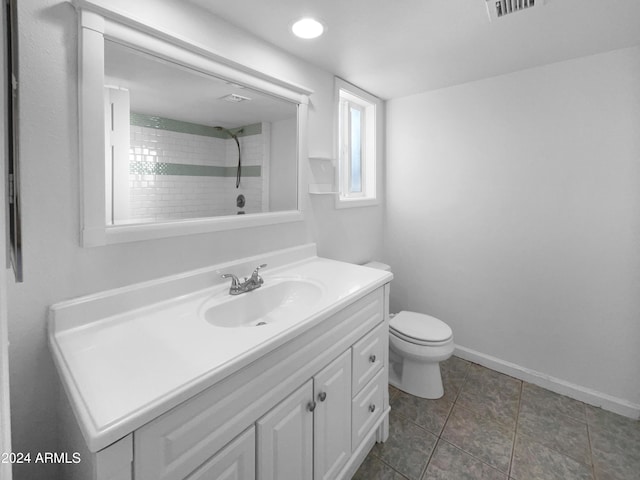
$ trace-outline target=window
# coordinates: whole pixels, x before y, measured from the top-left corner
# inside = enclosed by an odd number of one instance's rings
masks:
[[[378,117],[381,101],[375,97],[348,83],[336,78],[336,88],[338,108],[338,156],[339,160],[338,177],[339,194],[336,207],[364,206],[378,203],[376,170],[377,166]]]

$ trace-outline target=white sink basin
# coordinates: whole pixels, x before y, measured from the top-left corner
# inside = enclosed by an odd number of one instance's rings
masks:
[[[226,295],[207,300],[199,310],[200,316],[213,326],[227,328],[250,327],[259,327],[296,318],[303,319],[306,313],[314,307],[323,296],[323,287],[318,283],[301,279],[270,279],[261,287],[255,290],[235,296]]]

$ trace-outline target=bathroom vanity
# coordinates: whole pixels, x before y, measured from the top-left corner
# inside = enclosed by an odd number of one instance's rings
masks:
[[[67,466],[64,478],[90,480],[258,479],[263,480],[350,479],[374,444],[388,437],[388,285],[392,277],[391,273],[316,257],[315,245],[306,245],[126,287],[54,305],[50,308],[49,343],[67,396],[63,400],[64,451],[81,453],[81,463]],[[265,262],[263,287],[237,296],[229,296],[229,281],[219,278],[223,272],[244,276]]]

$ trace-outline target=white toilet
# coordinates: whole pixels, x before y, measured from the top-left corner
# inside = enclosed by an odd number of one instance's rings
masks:
[[[439,363],[451,357],[454,347],[452,330],[447,324],[436,318],[425,314],[405,311],[401,311],[390,319],[389,355],[390,362],[389,375],[389,383],[401,390],[415,396],[430,399],[436,399],[442,397],[444,392]],[[377,262],[370,262],[364,266],[390,271],[390,266]]]

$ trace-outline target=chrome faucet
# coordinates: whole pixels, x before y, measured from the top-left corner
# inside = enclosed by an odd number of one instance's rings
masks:
[[[221,275],[222,278],[230,278],[232,279],[229,291],[229,295],[237,295],[251,291],[256,289],[263,285],[264,281],[262,277],[259,274],[259,270],[267,266],[267,264],[262,264],[255,268],[255,269],[250,277],[245,277],[242,283],[235,274],[226,273]]]

